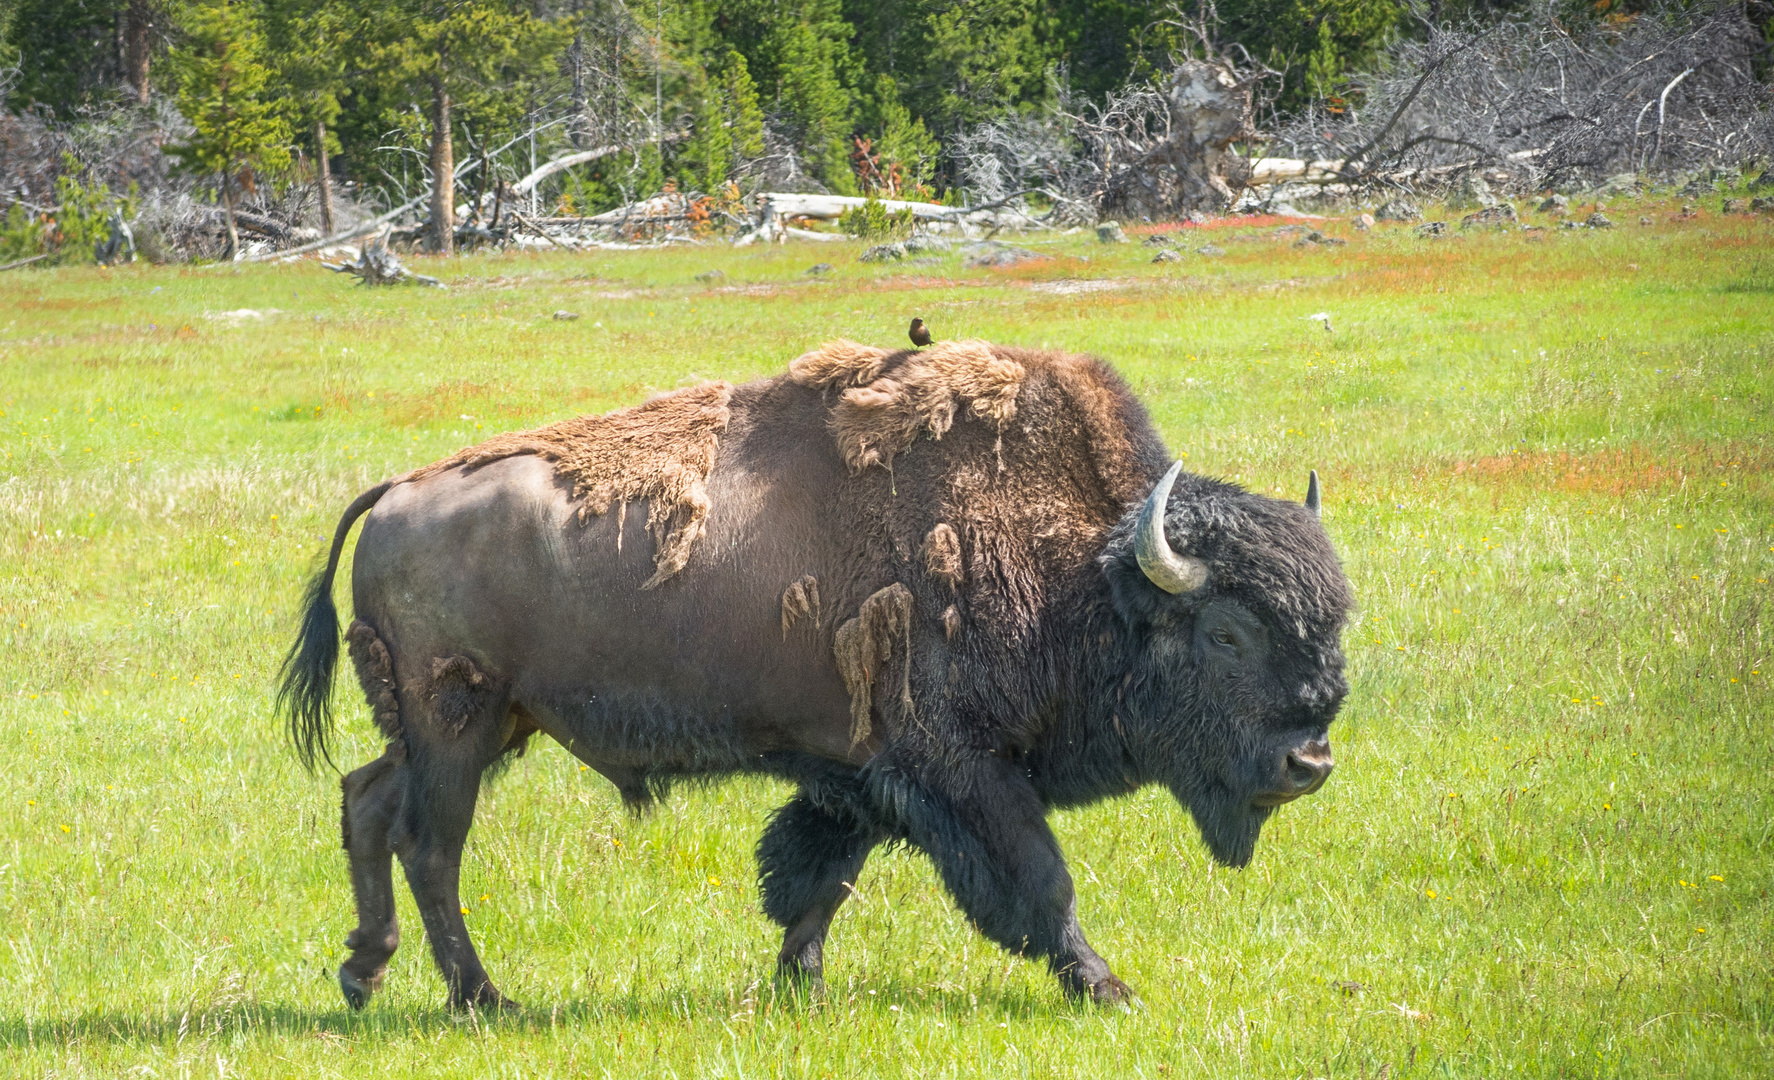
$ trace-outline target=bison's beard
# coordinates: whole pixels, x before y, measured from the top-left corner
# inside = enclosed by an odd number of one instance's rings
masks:
[[[1236,868],[1243,868],[1251,860],[1263,825],[1274,808],[1257,806],[1225,788],[1217,787],[1212,790],[1190,794],[1180,791],[1175,792],[1179,800],[1187,805],[1213,858],[1220,863]]]

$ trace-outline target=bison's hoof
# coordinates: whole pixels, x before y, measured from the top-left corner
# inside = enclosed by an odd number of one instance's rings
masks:
[[[350,1008],[355,1011],[364,1009],[375,990],[374,981],[361,980],[351,974],[344,965],[338,970],[338,979],[341,990]]]
[[[1090,990],[1091,999],[1097,1004],[1114,1006],[1127,1010],[1142,1006],[1140,1000],[1128,986],[1112,974],[1091,985]]]
[[[451,1001],[451,1009],[484,1013],[510,1013],[518,1011],[520,1007],[517,1002],[503,995],[489,982],[484,982],[473,992],[461,994]]]
[[[776,971],[778,986],[793,999],[811,1004],[824,1001],[826,987],[820,970],[807,970],[797,963],[790,962],[779,964]]]

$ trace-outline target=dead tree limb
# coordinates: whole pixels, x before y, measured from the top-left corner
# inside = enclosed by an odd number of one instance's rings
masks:
[[[361,247],[357,260],[335,264],[321,263],[324,268],[339,273],[346,273],[358,278],[360,283],[367,286],[388,285],[409,282],[431,287],[443,288],[445,283],[434,277],[413,273],[402,265],[392,252],[388,250],[383,239],[379,237]]]

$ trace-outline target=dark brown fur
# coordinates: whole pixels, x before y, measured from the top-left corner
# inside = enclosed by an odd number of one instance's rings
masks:
[[[374,721],[386,740],[394,742],[401,738],[401,717],[396,694],[392,659],[386,647],[370,625],[360,620],[354,620],[345,634],[345,640],[367,702],[371,707]]]
[[[458,655],[446,658],[434,658],[431,665],[431,674],[426,696],[432,707],[432,719],[449,735],[459,735],[471,719],[482,712],[481,700],[490,689],[486,676],[466,657]]]

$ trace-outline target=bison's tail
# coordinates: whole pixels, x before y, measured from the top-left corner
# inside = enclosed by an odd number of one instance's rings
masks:
[[[287,714],[290,738],[303,765],[312,772],[318,759],[332,764],[328,743],[331,725],[331,694],[339,652],[339,622],[331,591],[343,547],[354,522],[367,511],[396,483],[392,479],[362,493],[345,511],[337,527],[325,566],[310,580],[303,600],[300,630],[281,667],[276,704],[278,712]]]

